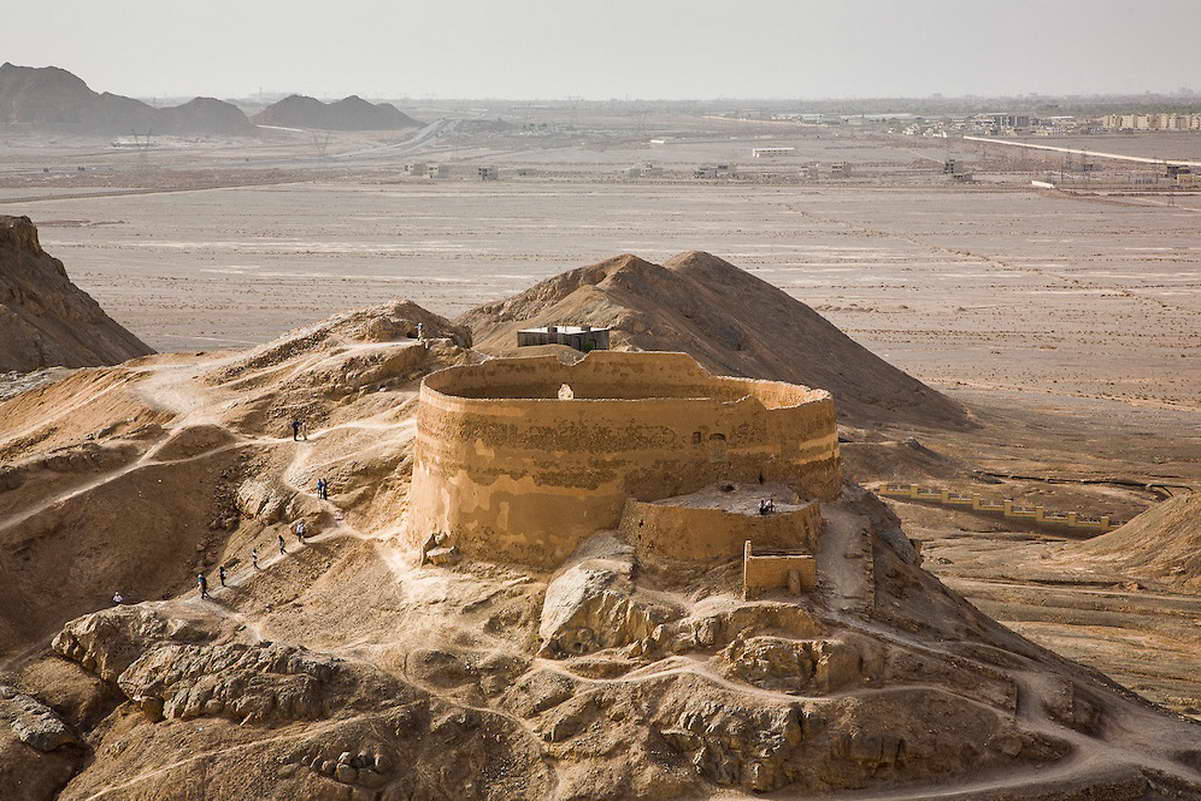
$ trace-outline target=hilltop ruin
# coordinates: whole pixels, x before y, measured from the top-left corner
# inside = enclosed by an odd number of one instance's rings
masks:
[[[411,505],[410,535],[417,544],[436,534],[464,551],[533,566],[554,567],[597,530],[618,528],[636,503],[687,495],[717,483],[782,484],[810,499],[832,500],[840,489],[834,403],[828,392],[780,382],[712,376],[687,354],[596,351],[571,365],[552,357],[495,360],[436,372],[422,381]],[[690,529],[689,537],[698,541],[716,537],[729,540],[725,549],[709,544],[714,555],[733,557],[742,551],[740,533]],[[661,505],[654,530],[673,530]],[[638,537],[644,547],[655,548],[649,528]],[[672,541],[672,548],[686,554],[688,545]]]

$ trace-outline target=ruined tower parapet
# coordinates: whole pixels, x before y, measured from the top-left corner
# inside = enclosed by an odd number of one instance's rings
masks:
[[[780,382],[713,376],[686,353],[596,351],[572,365],[553,357],[497,359],[477,365],[454,367],[429,375],[422,383],[407,535],[415,546],[439,532],[468,556],[546,567],[558,565],[585,536],[618,526],[627,500],[652,501],[691,492],[719,481],[784,483],[809,499],[834,499],[840,484],[834,402],[828,392]]]

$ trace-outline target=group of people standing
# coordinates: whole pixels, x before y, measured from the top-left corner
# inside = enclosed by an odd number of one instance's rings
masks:
[[[306,537],[308,532],[307,525],[304,519],[300,518],[291,527],[299,546],[307,545]],[[202,599],[209,599],[208,578],[201,572],[196,578],[197,585]],[[251,548],[250,557],[253,569],[261,570],[257,546]],[[221,587],[227,587],[227,568],[222,564],[218,569],[218,575]],[[277,543],[280,555],[282,556],[287,554],[286,540],[282,534],[277,534]],[[124,600],[118,592],[114,597],[114,603],[121,604]],[[321,487],[325,489],[328,485],[323,479],[319,481]],[[319,494],[322,499],[327,499],[327,494],[322,494],[319,489]]]
[[[308,423],[300,419],[293,419],[291,425],[294,441],[308,440]],[[300,518],[291,527],[299,546],[307,545],[306,537],[308,533],[307,525],[304,519]],[[323,501],[328,501],[331,487],[329,480],[324,477],[318,477],[316,481],[316,496]],[[195,578],[201,599],[210,599],[207,576],[200,572]],[[251,547],[250,558],[254,570],[260,570],[258,547]],[[218,579],[222,587],[227,587],[227,568],[221,564],[218,568]],[[277,543],[280,555],[284,557],[288,552],[283,534],[277,534]],[[123,605],[127,600],[119,590],[113,593],[112,599],[113,605]]]

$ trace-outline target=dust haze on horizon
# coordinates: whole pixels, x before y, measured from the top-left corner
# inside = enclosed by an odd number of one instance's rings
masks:
[[[259,91],[296,92],[326,97],[355,93],[377,97],[629,98],[666,99],[733,97],[913,97],[926,96],[1172,92],[1192,84],[1201,68],[1201,49],[1184,46],[1172,33],[1201,25],[1201,5],[1192,0],[1015,2],[987,5],[946,0],[814,2],[803,0],[753,0],[749,3],[615,0],[586,4],[538,0],[419,2],[277,0],[146,3],[142,0],[66,1],[53,4],[17,4],[6,10],[6,27],[0,35],[0,59],[32,66],[57,65],[83,76],[95,90],[147,97],[206,95],[241,98]]]

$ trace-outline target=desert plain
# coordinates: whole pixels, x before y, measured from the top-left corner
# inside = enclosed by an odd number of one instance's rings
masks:
[[[509,107],[473,111],[429,106],[410,113],[432,123],[416,132],[314,134],[291,129],[263,129],[255,140],[167,138],[139,150],[65,136],[49,144],[13,134],[0,140],[0,213],[29,215],[43,243],[111,316],[156,350],[196,354],[257,345],[341,311],[405,298],[449,319],[564,271],[628,252],[656,263],[690,249],[713,253],[809,305],[864,347],[967,408],[970,425],[949,428],[917,423],[839,426],[845,472],[868,487],[896,483],[977,494],[1124,522],[1160,502],[1201,488],[1201,194],[1148,192],[1122,182],[1125,166],[1111,166],[1114,181],[1060,191],[1030,184],[1064,169],[1063,159],[963,141],[930,141],[872,130],[725,119],[696,114]],[[1095,535],[893,497],[886,501],[921,547],[924,566],[983,612],[1036,643],[1097,670],[1178,714],[1201,720],[1201,596],[1177,573],[1079,558],[1079,544]],[[1152,157],[1190,158],[1201,150],[1192,134],[1065,138],[1061,145]],[[812,162],[849,164],[845,177],[806,177],[803,168]],[[735,163],[736,177],[695,178],[699,164]],[[974,180],[952,181],[942,167],[952,157],[972,165]],[[408,165],[447,164],[450,177],[431,180]],[[790,156],[756,160],[752,147],[795,147]],[[629,178],[622,170],[648,162],[662,171]],[[479,180],[478,168],[498,167],[499,180]]]

